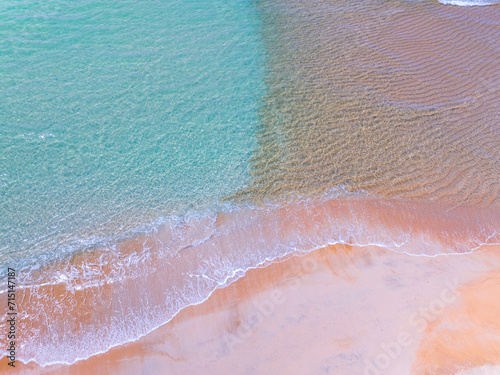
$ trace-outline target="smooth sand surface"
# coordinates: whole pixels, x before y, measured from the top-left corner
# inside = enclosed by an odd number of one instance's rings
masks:
[[[396,374],[497,374],[500,361],[500,246],[485,246],[472,254],[431,257],[418,257],[395,253],[381,248],[338,245],[319,250],[302,257],[295,257],[251,271],[228,287],[218,290],[204,303],[184,309],[170,322],[135,342],[114,348],[107,352],[68,366],[54,365],[42,369],[34,365],[21,365],[12,373],[69,374]],[[0,368],[5,369],[5,357]]]

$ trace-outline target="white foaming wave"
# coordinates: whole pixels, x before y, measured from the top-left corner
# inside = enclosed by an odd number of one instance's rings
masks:
[[[188,306],[202,303],[218,288],[228,285],[242,276],[249,270],[293,254],[304,254],[331,244],[345,244],[361,246],[376,245],[398,252],[419,256],[436,256],[447,253],[467,253],[484,243],[492,243],[498,240],[498,212],[482,211],[477,215],[461,209],[432,211],[433,205],[416,206],[399,201],[351,198],[347,201],[343,199],[329,199],[319,202],[306,199],[290,205],[277,204],[260,207],[233,207],[216,215],[189,215],[170,219],[155,232],[125,244],[95,251],[79,258],[19,276],[19,281],[29,286],[31,315],[22,318],[34,328],[30,333],[31,340],[19,355],[19,359],[35,362],[43,366],[58,363],[70,364],[108,350],[112,347],[136,340],[169,321],[180,311]],[[92,320],[79,322],[78,308],[88,309]],[[45,323],[36,320],[42,315],[54,325],[44,328]],[[95,326],[99,326],[102,333],[99,338],[95,336]],[[61,292],[54,301],[53,289]],[[74,331],[67,329],[76,323]],[[143,317],[138,324],[137,316]],[[443,228],[447,231],[442,237]]]
[[[483,6],[499,4],[500,0],[439,0],[439,2],[445,5],[466,6]]]

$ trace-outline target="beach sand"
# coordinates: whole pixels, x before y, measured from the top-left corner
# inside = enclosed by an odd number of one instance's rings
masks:
[[[42,368],[32,364],[18,364],[17,370],[9,373],[38,374],[298,374],[456,374],[496,374],[494,366],[500,364],[500,246],[484,246],[473,254],[418,257],[395,253],[378,247],[355,247],[336,244],[301,257],[297,256],[253,270],[226,288],[216,290],[205,303],[184,309],[170,322],[135,342],[126,344],[69,366],[55,365]]]
[[[292,254],[306,253],[330,243],[347,243],[359,246],[377,244],[394,253],[432,256],[438,254],[464,254],[484,244],[494,244],[500,241],[496,225],[499,221],[499,213],[493,209],[451,206],[439,204],[354,198],[340,199],[310,200],[282,206],[246,209],[223,213],[211,218],[194,218],[180,222],[177,226],[165,225],[150,234],[123,242],[112,248],[105,247],[76,254],[27,273],[17,275],[18,288],[16,295],[18,310],[16,330],[18,337],[18,359],[32,358],[42,365],[60,362],[69,363],[107,351],[111,347],[135,340],[163,325],[188,306],[203,302],[215,288],[226,285],[242,276],[242,271],[235,274],[235,269],[246,270]],[[402,275],[418,272],[418,264],[411,270],[412,261],[418,261],[421,257],[405,255],[406,263],[394,271]],[[333,272],[340,272],[345,266],[342,259],[333,261]],[[7,315],[0,323],[0,331],[7,332]],[[348,300],[337,304],[339,309],[350,305]],[[7,348],[6,337],[0,337],[0,345]],[[353,261],[363,253],[354,250],[353,257]],[[6,302],[4,292],[0,297]],[[455,259],[451,255],[443,259]]]
[[[371,198],[334,199],[321,203],[289,204],[258,211],[240,210],[179,227],[180,239],[178,263],[172,263],[163,243],[178,245],[178,238],[161,228],[157,237],[136,238],[111,252],[105,249],[75,255],[63,266],[82,273],[73,284],[56,279],[59,263],[39,270],[40,278],[23,296],[26,328],[34,342],[58,351],[61,332],[78,339],[81,332],[107,346],[105,327],[123,329],[123,319],[138,325],[124,337],[145,331],[140,320],[151,310],[168,309],[171,299],[183,306],[188,276],[206,276],[200,269],[212,276],[229,264],[234,268],[248,268],[288,245],[300,242],[304,251],[329,242],[369,243],[394,242],[392,249],[419,255],[470,251],[480,242],[498,243],[500,193],[499,176],[500,154],[498,126],[499,7],[470,8],[446,7],[436,2],[376,2],[361,6],[362,14],[348,1],[339,1],[336,8],[327,1],[284,0],[269,2],[264,19],[269,57],[268,93],[264,101],[258,149],[254,155],[252,177],[249,188],[233,197],[259,206],[261,200],[293,196],[318,197],[339,186],[349,192],[365,191]],[[37,366],[18,362],[14,371],[1,359],[0,373],[41,374],[250,374],[483,375],[500,374],[500,245],[483,246],[470,254],[414,256],[374,246],[351,246],[338,244],[253,269],[229,286],[217,290],[203,303],[182,309],[171,321],[137,340],[70,365]],[[126,277],[108,285],[107,277],[121,276],[121,266],[131,259]],[[90,286],[83,277],[88,265],[98,264]],[[37,317],[41,308],[51,318],[52,327]],[[89,340],[77,340],[80,350]],[[51,340],[50,329],[58,330]],[[69,291],[73,285],[86,287]]]

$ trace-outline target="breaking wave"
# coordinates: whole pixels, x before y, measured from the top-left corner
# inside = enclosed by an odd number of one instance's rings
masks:
[[[108,350],[112,347],[133,341],[171,320],[179,311],[190,305],[202,303],[215,290],[236,280],[248,270],[292,254],[306,253],[330,244],[377,245],[394,251],[417,256],[432,256],[470,252],[482,245],[500,242],[499,227],[500,213],[498,209],[396,200],[385,200],[356,196],[351,197],[297,200],[286,203],[268,203],[257,207],[248,205],[230,206],[223,212],[199,214],[192,213],[179,217],[172,217],[151,233],[123,242],[69,256],[62,260],[21,272],[17,277],[18,284],[19,318],[18,332],[21,337],[31,337],[19,346],[19,358],[25,362],[34,361],[40,365],[74,362]],[[3,281],[0,295],[6,299],[6,285]]]

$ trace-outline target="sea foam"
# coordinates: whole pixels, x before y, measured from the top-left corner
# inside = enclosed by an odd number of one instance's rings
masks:
[[[63,260],[18,275],[18,293],[19,303],[19,335],[31,338],[19,348],[19,359],[45,365],[60,363],[70,364],[108,350],[112,347],[136,340],[169,321],[185,307],[203,302],[218,288],[225,286],[241,277],[248,270],[291,255],[304,254],[331,244],[374,245],[415,256],[432,256],[469,253],[482,245],[500,242],[498,226],[500,215],[499,209],[471,207],[357,197],[347,197],[272,203],[254,207],[241,205],[216,214],[175,217],[161,225],[155,232],[121,243],[73,255]],[[6,319],[1,319],[0,328]]]
[[[439,0],[439,2],[446,5],[467,6],[482,6],[498,4],[500,3],[500,1],[496,0]]]

